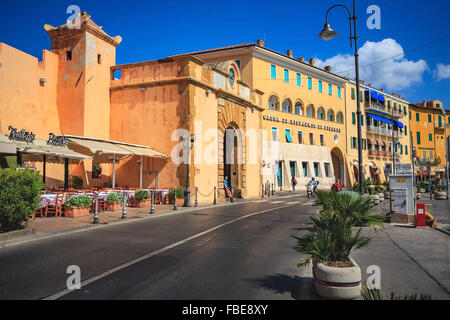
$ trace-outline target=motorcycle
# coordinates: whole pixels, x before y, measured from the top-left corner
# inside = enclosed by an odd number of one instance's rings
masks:
[[[307,186],[307,198],[314,197],[315,197],[316,185],[310,184],[305,185]]]

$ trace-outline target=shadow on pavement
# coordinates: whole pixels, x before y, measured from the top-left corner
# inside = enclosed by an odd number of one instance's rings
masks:
[[[305,277],[293,276],[282,274],[276,274],[272,275],[269,275],[262,278],[254,279],[249,279],[245,280],[253,283],[257,287],[267,289],[276,294],[281,294],[290,293],[291,297],[296,300],[301,300],[320,299],[313,289],[313,278],[309,277]]]

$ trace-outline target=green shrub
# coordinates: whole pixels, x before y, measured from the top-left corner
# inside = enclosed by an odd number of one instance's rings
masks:
[[[150,193],[146,190],[139,190],[135,192],[135,196],[136,200],[143,201],[141,200],[146,200],[150,198]]]
[[[340,193],[325,191],[317,191],[316,195],[317,199],[315,205],[323,207],[317,217],[310,217],[315,230],[299,238],[293,237],[298,240],[297,250],[308,256],[298,263],[298,267],[306,265],[314,259],[321,259],[325,264],[339,262],[350,263],[349,257],[353,250],[360,248],[368,244],[371,239],[361,236],[361,229],[356,227],[364,222],[373,228],[383,223],[384,217],[378,215],[372,210],[375,205],[373,197],[363,197],[356,193]]]
[[[71,179],[71,185],[73,185],[73,187],[77,187],[76,188],[84,186],[83,185],[83,179],[77,176],[72,176]]]
[[[123,203],[124,198],[124,194],[123,193],[119,193],[114,192],[110,193],[109,193],[107,197],[106,202],[111,203]]]
[[[64,204],[65,206],[70,207],[76,207],[81,208],[90,207],[92,204],[92,200],[90,197],[83,195],[74,195],[68,199]]]
[[[182,187],[176,189],[177,193],[176,191],[176,197],[179,198],[184,198],[184,188],[180,188]],[[174,197],[174,190],[170,190],[168,194],[169,199]]]
[[[16,171],[12,169],[0,169],[0,230],[4,232],[16,230],[22,228],[22,222],[26,221],[29,216],[38,208],[41,200],[40,191],[44,186],[41,180],[40,175],[31,170],[20,170]]]

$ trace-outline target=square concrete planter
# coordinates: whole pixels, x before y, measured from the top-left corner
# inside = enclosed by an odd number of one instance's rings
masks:
[[[150,207],[151,205],[151,200],[149,199],[145,199],[147,200],[135,200],[133,206],[133,207],[138,208]]]
[[[83,208],[75,207],[65,207],[65,217],[72,218],[82,217],[85,216],[89,216],[89,207],[81,207]]]
[[[105,205],[106,211],[118,211],[122,210],[122,204],[119,202],[106,202]]]
[[[325,265],[319,260],[315,260],[313,264],[313,272],[316,292],[322,297],[328,299],[353,299],[358,298],[361,294],[361,272],[360,268],[350,256],[350,260],[354,266],[348,267],[334,267]]]

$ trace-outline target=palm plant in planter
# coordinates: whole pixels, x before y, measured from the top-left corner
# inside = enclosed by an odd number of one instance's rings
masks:
[[[135,196],[134,207],[141,208],[150,206],[150,200],[149,202],[150,194],[147,190],[139,190],[135,192]]]
[[[298,241],[297,250],[307,255],[299,262],[298,267],[305,266],[312,262],[316,290],[320,296],[333,299],[352,299],[360,296],[361,286],[361,270],[354,260],[350,256],[353,251],[368,244],[370,239],[362,236],[361,229],[357,225],[364,224],[373,227],[381,225],[384,217],[377,215],[372,209],[375,205],[373,197],[363,197],[358,194],[350,193],[337,193],[325,191],[318,191],[316,195],[317,199],[315,204],[322,207],[317,217],[310,217],[315,230],[301,237],[295,237]]]
[[[74,218],[78,217],[87,216],[89,215],[89,210],[92,205],[92,199],[89,197],[85,195],[75,195],[71,197],[64,203],[65,211],[65,217]]]
[[[124,199],[124,195],[123,193],[119,193],[113,192],[109,194],[108,195],[106,201],[106,211],[119,211],[121,208],[123,204]]]

